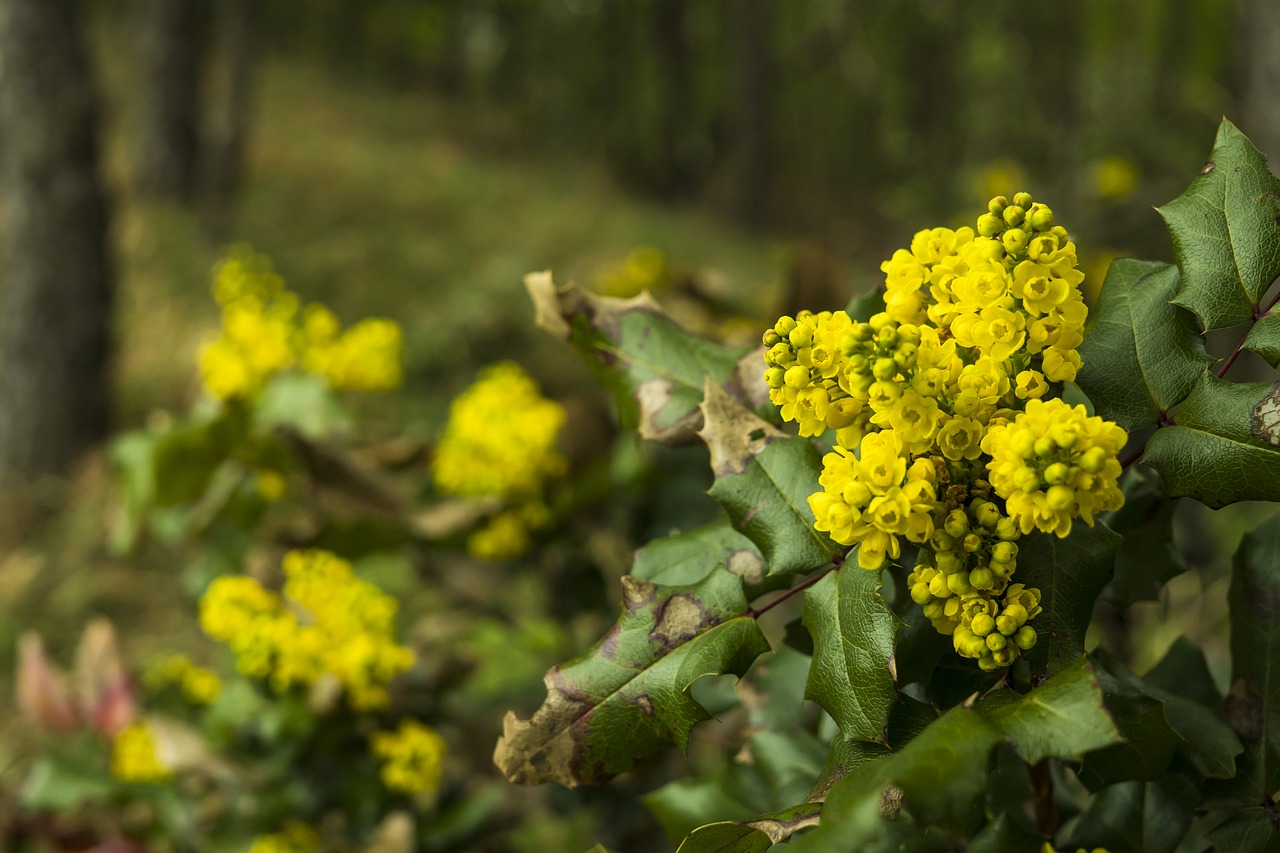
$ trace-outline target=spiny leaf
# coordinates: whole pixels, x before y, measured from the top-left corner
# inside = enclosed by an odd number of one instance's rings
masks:
[[[1271,391],[1269,383],[1231,383],[1206,373],[1178,411],[1175,424],[1158,429],[1148,442],[1144,458],[1161,476],[1168,494],[1173,497],[1190,496],[1213,508],[1244,500],[1280,500],[1280,449],[1253,436],[1250,423],[1253,410]]]
[[[1039,633],[1039,642],[1027,655],[1035,672],[1054,674],[1072,665],[1084,651],[1084,636],[1091,618],[1095,601],[1109,579],[1114,556],[1122,538],[1101,524],[1091,527],[1076,521],[1069,536],[1061,539],[1053,535],[1037,532],[1019,540],[1017,581],[1040,590],[1043,613],[1032,623]]]
[[[1155,781],[1165,773],[1176,753],[1182,753],[1201,774],[1208,777],[1227,778],[1234,774],[1236,757],[1242,749],[1239,741],[1214,709],[1136,677],[1117,661],[1101,652],[1094,652],[1093,656],[1104,692],[1107,707],[1126,741],[1092,753],[1085,758],[1080,774],[1081,779],[1092,791],[1121,781]]]
[[[708,493],[724,507],[735,527],[757,545],[764,555],[768,574],[808,571],[828,563],[838,547],[825,535],[813,529],[814,516],[808,504],[808,496],[816,491],[821,465],[820,454],[808,440],[788,436],[757,417],[709,380],[702,408],[706,419],[699,433],[708,446],[716,479]]]
[[[1280,366],[1280,312],[1273,308],[1255,324],[1248,334],[1244,342],[1243,347],[1256,353],[1264,359],[1273,367]]]
[[[493,758],[510,781],[526,784],[554,781],[564,785],[601,784],[672,742],[684,749],[693,726],[709,715],[689,694],[689,687],[704,675],[742,674],[769,646],[754,619],[740,616],[748,609],[740,578],[728,571],[713,572],[696,585],[664,587],[630,576],[623,577],[624,607],[618,622],[590,652],[546,674],[547,699],[528,722],[509,712]]]
[[[1214,849],[1234,853],[1280,853],[1280,828],[1273,808],[1254,807],[1242,810],[1207,834]]]
[[[1104,788],[1094,798],[1078,822],[1063,849],[1091,849],[1102,847],[1113,853],[1172,853],[1184,839],[1191,824],[1194,810],[1201,798],[1196,785],[1186,776],[1174,773],[1153,782],[1124,782]]]
[[[990,752],[1002,738],[1000,731],[975,710],[953,707],[899,752],[854,770],[828,792],[821,821],[817,829],[790,842],[796,853],[807,853],[837,849],[862,849],[857,845],[875,836],[877,822],[868,822],[868,813],[894,819],[903,808],[921,825],[945,827],[964,834],[980,817],[980,799],[986,787]]]
[[[1025,762],[1033,764],[1049,756],[1079,760],[1088,752],[1119,742],[1120,735],[1104,705],[1102,691],[1090,663],[1083,656],[1074,664],[1027,694],[1020,696],[1012,690],[999,690],[986,697],[977,707],[1000,730]]]
[[[758,583],[765,577],[765,568],[762,556],[752,542],[733,529],[728,519],[720,519],[685,533],[650,541],[636,552],[631,574],[641,579],[665,585],[689,584],[696,583],[721,566],[743,578],[743,582],[748,585]]]
[[[803,622],[814,638],[815,650],[805,697],[816,701],[835,719],[845,737],[870,742],[885,742],[889,711],[897,696],[892,671],[895,637],[901,624],[881,595],[881,573],[863,570],[855,566],[848,566],[827,576],[805,592]]]
[[[1233,683],[1228,700],[1227,718],[1248,749],[1247,775],[1253,790],[1253,802],[1260,802],[1280,788],[1280,513],[1267,518],[1245,536],[1235,555],[1229,598]]]
[[[1206,351],[1193,314],[1171,303],[1180,281],[1177,268],[1169,264],[1123,259],[1111,264],[1080,353],[1083,363],[1076,383],[1088,394],[1097,414],[1131,431],[1157,423],[1163,413],[1184,399],[1212,359]]]
[[[614,395],[625,427],[636,427],[644,438],[671,445],[691,443],[701,423],[700,405],[706,380],[731,388],[735,396],[764,413],[771,411],[763,378],[763,359],[743,348],[728,348],[693,335],[668,316],[646,291],[635,298],[623,299],[595,295],[574,286],[556,288],[549,271],[527,275],[524,282],[533,302],[538,325],[556,336],[571,342]]]
[[[1158,209],[1168,227],[1183,281],[1175,301],[1199,315],[1209,330],[1252,320],[1257,303],[1280,272],[1280,181],[1270,173],[1265,158],[1233,124],[1225,120],[1220,125],[1210,161],[1180,197]]]

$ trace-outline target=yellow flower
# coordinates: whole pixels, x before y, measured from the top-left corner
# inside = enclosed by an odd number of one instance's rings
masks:
[[[1116,483],[1122,470],[1116,458],[1128,437],[1123,429],[1098,417],[1089,417],[1083,405],[1072,407],[1058,399],[1045,401],[1032,399],[1012,423],[991,427],[981,446],[992,458],[989,468],[991,485],[1006,502],[1010,516],[1016,519],[1023,533],[1038,529],[1064,537],[1070,532],[1073,518],[1082,518],[1091,526],[1096,513],[1120,508],[1124,499]]]
[[[265,679],[277,692],[332,676],[343,688],[350,706],[358,711],[375,710],[389,705],[388,683],[413,665],[413,653],[393,640],[397,601],[355,575],[349,563],[326,551],[291,551],[285,556],[283,597],[262,587],[256,580],[246,577],[220,577],[212,583],[200,602],[201,626],[211,638],[227,643],[236,656],[236,667],[247,676]]]
[[[384,785],[391,791],[409,794],[433,793],[440,785],[446,744],[437,731],[412,719],[405,719],[395,732],[375,732],[372,738],[372,753],[383,761],[381,775]]]
[[[121,781],[143,783],[157,783],[166,781],[173,777],[171,771],[160,763],[153,738],[147,724],[142,721],[136,721],[120,731],[114,738],[111,763],[111,774]]]
[[[247,853],[317,853],[321,844],[321,837],[316,829],[299,821],[288,821],[281,832],[261,835],[256,837],[248,849]]]

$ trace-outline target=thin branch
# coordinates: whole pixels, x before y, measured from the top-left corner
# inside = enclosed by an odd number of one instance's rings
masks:
[[[796,594],[814,585],[824,577],[842,566],[845,556],[839,556],[831,564],[793,587],[783,592],[759,608],[750,608],[745,615],[754,618],[758,618]]]

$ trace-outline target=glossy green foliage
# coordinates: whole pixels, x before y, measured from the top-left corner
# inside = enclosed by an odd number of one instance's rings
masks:
[[[885,742],[890,709],[897,696],[892,675],[895,636],[901,623],[885,602],[880,592],[880,573],[863,570],[854,565],[830,574],[805,592],[804,624],[813,636],[815,651],[810,671],[806,696],[818,702],[835,720],[846,738],[872,742]]]
[[[527,722],[508,713],[494,759],[509,779],[526,783],[553,781],[566,785],[601,784],[659,750],[672,744],[684,747],[694,725],[709,715],[689,694],[690,686],[704,676],[726,673],[741,674],[769,646],[754,619],[743,615],[747,608],[740,577],[726,570],[711,573],[696,585],[664,587],[630,576],[624,579],[624,606],[618,622],[588,653],[547,673],[547,699]]]
[[[1177,403],[1182,402],[1212,359],[1206,352],[1193,314],[1171,302],[1181,282],[1176,266],[1124,259],[1114,262],[1109,269],[1085,339],[1079,350],[1083,363],[1076,382],[1088,394],[1097,414],[1130,430],[1152,425]]]
[[[1148,443],[1143,459],[1159,472],[1169,495],[1173,497],[1190,496],[1213,508],[1245,500],[1280,500],[1280,449],[1254,435],[1250,426],[1253,409],[1272,391],[1270,383],[1234,383],[1219,379],[1206,373],[1177,412],[1174,424],[1157,430]]]
[[[636,428],[643,437],[666,444],[691,443],[702,421],[699,410],[706,381],[730,388],[731,393],[764,412],[770,411],[758,354],[739,348],[729,348],[691,334],[666,314],[647,292],[629,300],[595,295],[573,286],[558,290],[548,272],[527,276],[526,283],[541,327],[571,342],[613,394],[625,427]]]
[[[1158,209],[1169,229],[1182,279],[1175,301],[1198,314],[1208,330],[1252,321],[1259,301],[1280,272],[1280,182],[1268,169],[1266,159],[1231,122],[1221,122],[1209,162],[1180,197]]]

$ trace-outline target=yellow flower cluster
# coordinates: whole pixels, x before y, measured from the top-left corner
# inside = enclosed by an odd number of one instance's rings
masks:
[[[319,833],[312,827],[300,821],[288,821],[280,832],[261,835],[256,837],[248,849],[247,853],[315,853],[320,849],[321,839]]]
[[[228,644],[235,654],[237,668],[246,676],[267,680],[275,690],[282,692],[294,685],[309,685],[326,676],[335,679],[344,689],[351,707],[359,711],[380,709],[389,705],[388,683],[414,663],[411,650],[394,642],[393,631],[398,604],[395,599],[355,576],[350,564],[327,551],[290,551],[283,560],[285,579],[282,595],[265,588],[253,578],[225,576],[214,580],[200,601],[200,621],[204,632],[214,639]]]
[[[504,362],[487,367],[478,379],[452,402],[449,419],[432,461],[435,484],[440,493],[468,497],[496,497],[506,507],[472,535],[467,545],[474,555],[494,559],[516,556],[528,548],[530,532],[548,524],[552,517],[543,499],[547,482],[566,473],[568,463],[558,448],[558,438],[567,418],[563,406],[542,396],[536,382],[516,363]]]
[[[211,670],[194,664],[186,654],[175,653],[166,656],[149,666],[143,676],[144,683],[153,691],[159,691],[171,685],[178,687],[185,700],[194,705],[207,705],[214,701],[220,693],[222,685],[219,676]]]
[[[1040,612],[1039,591],[1012,582],[1019,536],[1037,529],[1066,536],[1075,517],[1093,525],[1095,514],[1120,507],[1118,452],[1126,439],[1123,429],[1047,398],[1056,383],[1075,379],[1086,316],[1075,249],[1049,208],[1021,192],[1011,201],[997,196],[973,228],[923,230],[881,266],[886,275],[885,311],[861,323],[841,311],[784,316],[764,334],[767,385],[785,420],[796,422],[803,437],[835,432],[835,450],[825,456],[820,491],[809,498],[816,526],[842,545],[858,545],[858,565],[872,570],[901,555],[900,537],[921,546],[919,564],[908,579],[912,596],[940,632],[951,635],[957,651],[989,670],[1008,665],[1036,642],[1036,633],[1026,623]]]
[[[124,782],[155,783],[167,781],[173,776],[170,770],[163,766],[158,757],[156,747],[149,728],[144,721],[138,720],[123,729],[114,738],[111,763],[111,772],[114,777]]]
[[[445,742],[436,730],[414,720],[405,719],[395,732],[377,732],[372,736],[371,745],[373,754],[384,762],[381,771],[381,777],[388,790],[409,794],[434,792],[439,786],[446,747]]]
[[[223,312],[220,336],[203,347],[199,364],[207,391],[219,399],[250,398],[258,394],[274,375],[296,367],[325,377],[333,388],[372,391],[390,390],[402,381],[400,361],[401,330],[392,320],[365,319],[343,332],[336,318],[326,307],[312,304],[302,310],[298,296],[287,289],[267,258],[243,246],[237,246],[216,266],[212,291]]]
[[[1122,469],[1116,457],[1128,438],[1124,429],[1097,416],[1089,417],[1084,405],[1070,406],[1058,398],[1046,401],[1032,399],[1012,423],[993,426],[983,440],[983,450],[993,458],[990,464],[990,480],[1025,534],[1034,528],[1063,537],[1069,534],[1074,518],[1082,518],[1091,526],[1096,513],[1120,508],[1124,500],[1117,484]]]

